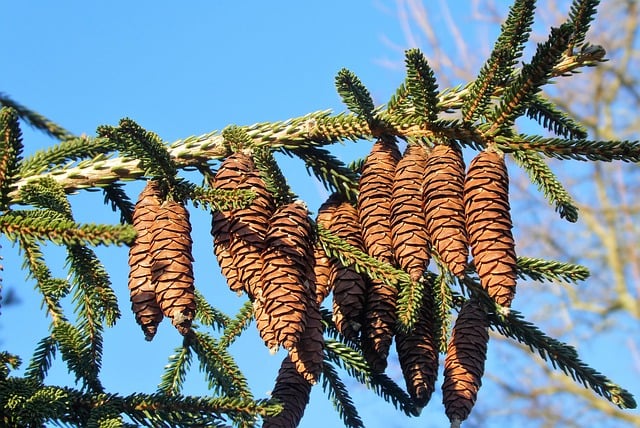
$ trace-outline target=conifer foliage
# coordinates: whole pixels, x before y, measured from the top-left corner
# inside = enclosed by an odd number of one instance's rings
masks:
[[[338,71],[335,86],[351,113],[316,112],[286,121],[237,126],[168,144],[127,118],[115,126],[99,126],[96,137],[77,137],[0,93],[0,232],[17,246],[51,323],[50,333],[39,341],[22,376],[15,373],[22,360],[9,352],[0,353],[0,425],[9,427],[40,426],[46,423],[74,426],[233,426],[296,427],[302,419],[313,387],[322,388],[347,427],[364,426],[343,379],[350,376],[409,417],[418,416],[437,386],[439,356],[444,353],[443,402],[453,427],[469,417],[483,379],[490,329],[524,344],[577,381],[622,408],[636,407],[631,394],[582,362],[574,349],[544,334],[517,311],[516,283],[520,280],[575,282],[589,276],[584,267],[565,262],[517,256],[513,226],[519,219],[510,212],[508,163],[515,159],[564,219],[577,222],[579,214],[545,158],[637,162],[640,158],[639,141],[589,141],[582,128],[539,92],[550,80],[602,62],[605,50],[586,43],[598,1],[575,0],[565,23],[551,33],[522,67],[517,67],[534,20],[535,1],[515,0],[492,53],[474,82],[441,91],[426,57],[416,48],[406,51],[407,77],[386,105],[376,108],[365,85],[348,69]],[[115,288],[91,246],[129,246],[129,289],[132,311],[147,340],[152,340],[164,317],[170,319],[183,343],[169,358],[157,392],[122,395],[105,389],[100,380],[103,330],[115,324],[120,315]],[[270,397],[255,398],[229,346],[254,323],[266,348],[285,354]],[[228,287],[195,286],[190,213],[199,208],[211,213],[212,251]],[[293,194],[274,153],[299,157],[332,195],[325,201],[303,201]],[[123,224],[84,224],[74,221],[68,198],[82,189],[104,189],[106,203],[119,212]],[[58,145],[23,158],[20,126],[25,123],[59,139]],[[192,359],[197,357],[212,394],[203,398],[181,394]],[[371,145],[368,157],[348,167],[325,147],[348,141]],[[68,279],[54,277],[42,244],[49,242],[68,250]],[[44,385],[52,364],[65,364],[79,386]],[[522,115],[539,122],[556,136],[527,135],[516,131],[514,123]],[[213,296],[230,291],[247,300],[237,314],[226,314]],[[404,379],[404,387],[385,374],[389,358],[398,358]],[[124,183],[133,179],[147,182],[134,205]],[[184,169],[202,173],[202,186],[181,175]],[[319,205],[315,222],[306,204]],[[472,159],[466,170],[464,156]]]

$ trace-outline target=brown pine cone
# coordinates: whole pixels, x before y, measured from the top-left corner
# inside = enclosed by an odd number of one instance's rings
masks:
[[[140,195],[133,212],[133,226],[137,233],[136,237],[129,251],[129,262],[130,269],[128,283],[133,310],[137,323],[142,327],[146,340],[152,340],[157,331],[157,327],[163,319],[162,311],[156,299],[155,288],[151,280],[151,230],[161,204],[161,193],[157,181],[148,181]]]
[[[393,338],[397,318],[396,309],[397,291],[378,280],[369,279],[367,285],[365,310],[361,335],[362,351],[365,358],[374,372],[382,372],[386,369],[387,363],[387,359]]]
[[[337,258],[331,258],[330,282],[333,293],[333,319],[339,332],[349,339],[355,340],[361,327],[364,308],[366,282],[362,275],[351,266],[344,266]],[[341,198],[339,194],[334,194],[319,208],[317,219],[318,224],[342,239],[349,244],[363,251],[364,247],[357,211],[350,203]]]
[[[517,261],[511,221],[509,199],[509,179],[503,155],[494,151],[487,150],[478,154],[470,164],[465,183],[466,226],[469,237],[473,259],[482,286],[496,303],[506,307],[510,306],[516,292],[516,265]]]
[[[297,371],[289,356],[286,356],[282,363],[271,396],[281,402],[283,406],[281,413],[276,416],[268,417],[264,417],[262,428],[296,428],[302,418],[307,404],[308,404],[311,390],[311,384],[305,380],[303,376]]]
[[[431,290],[425,289],[423,297],[423,304],[413,331],[406,333],[399,331],[396,336],[396,348],[400,365],[401,366],[407,389],[416,406],[422,408],[426,406],[434,390],[438,373],[439,357],[434,315],[435,311]]]
[[[358,207],[358,213],[365,247],[369,255],[382,261],[392,263],[393,257],[390,217],[392,188],[396,166],[401,156],[395,141],[380,139],[373,146],[362,167],[362,171],[359,182]]]
[[[191,252],[192,248],[191,227],[189,220],[189,213],[183,204],[168,199],[157,208],[156,218],[152,226],[150,251],[153,261],[151,267],[151,280],[154,284],[157,301],[164,315],[172,320],[173,324],[183,336],[190,331],[196,310],[194,280],[192,264],[193,260]]]
[[[489,337],[488,332],[489,321],[487,315],[476,301],[466,301],[462,307],[454,325],[445,360],[444,381],[442,386],[445,411],[450,421],[458,424],[467,418],[476,400],[478,391],[481,385],[481,379],[483,375]]]
[[[463,196],[464,178],[464,163],[460,149],[456,146],[444,144],[435,146],[429,155],[424,173],[423,190],[424,209],[427,227],[427,233],[434,248],[440,256],[443,262],[454,275],[462,275],[466,266],[468,257],[468,240],[465,228],[465,220]]]
[[[262,285],[262,293],[257,299],[260,303],[256,308],[257,326],[261,336],[268,348],[274,351],[281,345],[289,351],[298,341],[306,326],[307,312],[310,303],[313,299],[311,290],[313,290],[313,260],[312,227],[306,206],[300,200],[279,207],[271,218],[266,238],[266,247],[262,255],[262,268],[259,279]]]
[[[232,261],[232,255],[230,251],[231,239],[231,232],[232,210],[225,211],[212,211],[212,227],[211,231],[214,241],[214,250],[218,263],[230,289],[237,293],[243,291],[243,286],[238,277],[238,272]],[[236,152],[225,159],[221,164],[213,180],[212,187],[224,190],[236,190],[246,177],[247,173],[254,169],[253,161],[250,156],[245,152]]]
[[[427,163],[427,154],[423,147],[417,144],[407,145],[404,155],[397,165],[393,183],[391,205],[391,222],[392,240],[395,258],[401,268],[409,274],[413,281],[418,281],[430,262],[430,246],[423,207],[423,194],[422,187],[424,171]]]

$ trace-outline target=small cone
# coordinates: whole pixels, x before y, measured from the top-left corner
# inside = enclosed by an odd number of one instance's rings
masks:
[[[430,290],[425,290],[423,298],[423,304],[413,331],[408,333],[398,332],[396,336],[396,348],[400,365],[401,366],[407,389],[416,406],[422,408],[426,406],[434,390],[438,372],[439,356],[434,315],[434,303]]]
[[[397,291],[391,288],[380,281],[370,279],[367,286],[366,295],[367,298],[365,308],[364,318],[361,335],[362,351],[365,358],[374,372],[382,372],[386,369],[387,363],[387,359],[392,342],[394,333],[394,328],[397,319],[396,310]]]
[[[262,294],[256,299],[260,302],[256,307],[257,326],[261,336],[268,348],[274,350],[281,346],[289,350],[298,342],[306,326],[307,312],[310,302],[314,300],[312,296],[313,278],[313,248],[311,240],[312,226],[308,217],[307,207],[301,202],[297,201],[279,207],[272,216],[266,238],[266,247],[262,255],[262,267],[259,280],[262,285]]]
[[[502,306],[509,307],[515,295],[516,285],[516,256],[509,202],[509,186],[508,175],[504,158],[501,154],[494,151],[483,151],[476,156],[470,164],[465,184],[465,206],[467,219],[466,226],[469,237],[473,259],[482,286],[494,301]]]
[[[161,203],[151,230],[151,241],[150,250],[153,261],[151,267],[151,280],[155,287],[156,298],[163,314],[171,319],[173,324],[181,334],[185,335],[190,331],[196,310],[194,281],[192,264],[193,260],[192,253],[191,226],[189,220],[189,213],[183,204],[170,200]]]
[[[467,418],[476,400],[478,391],[481,385],[481,379],[483,375],[489,337],[488,332],[489,321],[486,314],[476,301],[467,301],[461,309],[454,325],[445,360],[444,377],[442,388],[445,411],[450,421],[458,424]]]
[[[305,380],[311,384],[316,384],[322,370],[324,355],[324,343],[322,319],[319,305],[311,298],[307,312],[306,326],[299,340],[289,352],[292,361],[293,361],[297,371],[302,375]]]
[[[133,226],[137,233],[136,237],[129,251],[129,264],[130,268],[128,282],[131,302],[136,321],[142,327],[146,340],[152,340],[157,331],[157,327],[163,319],[163,314],[156,299],[155,288],[151,280],[151,230],[161,204],[160,190],[157,181],[148,181],[146,186],[141,193],[133,211]]]
[[[427,161],[427,155],[423,147],[417,144],[408,145],[403,157],[398,163],[396,167],[392,191],[391,208],[391,220],[392,240],[395,258],[401,268],[409,274],[413,281],[418,281],[430,262],[430,246],[423,207],[423,195],[422,188],[423,176]]]
[[[316,295],[316,303],[321,304],[331,291],[332,287],[330,279],[332,264],[330,259],[326,254],[320,244],[316,244],[314,247],[314,272]]]
[[[281,413],[276,416],[268,417],[264,417],[262,428],[293,428],[297,427],[303,416],[307,403],[308,405],[311,390],[311,386],[296,369],[296,367],[288,355],[282,362],[271,396],[281,402],[283,406]]]
[[[424,209],[428,235],[434,248],[440,256],[443,262],[455,276],[462,275],[466,266],[468,257],[468,240],[465,228],[465,215],[463,198],[464,176],[464,163],[460,149],[456,147],[442,144],[434,147],[428,157],[423,178],[423,193]]]

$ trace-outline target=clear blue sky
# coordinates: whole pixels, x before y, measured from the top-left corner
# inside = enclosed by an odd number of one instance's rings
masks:
[[[393,69],[382,65],[387,59],[402,64],[402,54],[383,41],[388,39],[408,49],[396,12],[396,2],[379,0],[303,2],[121,1],[2,2],[0,89],[21,103],[45,115],[75,133],[93,135],[98,124],[115,124],[125,115],[169,141],[222,129],[228,125],[280,120],[323,109],[344,110],[333,85],[335,75],[343,66],[353,70],[369,88],[378,104],[384,102],[404,77],[402,69]],[[167,358],[182,339],[166,320],[152,343],[146,343],[128,308],[126,248],[97,248],[97,252],[107,266],[124,314],[115,328],[106,332],[103,380],[108,392],[155,391]],[[4,287],[17,289],[20,305],[3,308],[0,320],[0,347],[22,355],[26,365],[37,340],[47,335],[48,321],[39,309],[40,301],[19,269],[22,260],[4,239],[2,253],[5,258]],[[220,308],[236,308],[242,301],[230,293],[220,275],[212,253],[209,215],[193,210],[196,285]],[[355,383],[352,392],[367,427],[445,426],[446,422],[438,394],[420,419],[409,420]],[[232,349],[246,373],[256,397],[264,397],[272,385],[283,354],[271,357],[252,328]],[[315,209],[326,195],[297,160],[282,163],[297,193]],[[76,219],[88,222],[113,222],[118,220],[102,202],[100,192],[72,197]],[[340,420],[317,385],[301,426],[305,428],[340,426]],[[462,22],[461,28],[474,38],[478,32],[470,29],[469,1],[450,2],[454,16]],[[26,154],[52,143],[41,134],[24,127]],[[190,373],[184,394],[206,394],[197,369]],[[56,384],[69,381],[63,362],[57,360],[47,381]],[[366,153],[370,146],[367,142],[340,148],[341,155],[356,158]],[[63,251],[51,247],[51,255],[63,261]],[[399,379],[399,368],[392,364],[388,373]],[[436,24],[442,26],[445,18],[436,16]],[[56,274],[66,276],[61,265]],[[438,2],[431,2],[435,15]]]

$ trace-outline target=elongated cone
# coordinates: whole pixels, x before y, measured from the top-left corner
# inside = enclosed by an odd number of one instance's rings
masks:
[[[312,294],[313,270],[313,249],[311,237],[312,229],[306,206],[299,200],[277,208],[271,219],[266,237],[266,246],[262,256],[262,268],[259,279],[262,284],[262,294],[256,299],[261,303],[256,308],[257,326],[261,336],[268,348],[275,352],[280,345],[289,351],[299,340],[306,326],[308,308],[310,303],[314,298]]]
[[[476,400],[478,391],[481,385],[481,379],[483,375],[489,337],[488,332],[489,321],[486,314],[476,301],[467,301],[461,309],[454,325],[445,360],[443,389],[443,401],[446,413],[453,426],[457,426],[468,417]]]
[[[214,180],[214,187],[229,190],[252,190],[256,195],[249,207],[214,213],[212,231],[214,238],[214,248],[223,274],[227,279],[228,284],[231,290],[237,292],[244,290],[252,299],[261,292],[258,280],[261,269],[261,259],[260,255],[265,245],[264,241],[269,220],[275,208],[273,199],[259,173],[248,151],[242,151],[229,156],[221,165]]]
[[[286,356],[282,363],[271,396],[282,403],[283,409],[277,416],[265,417],[262,426],[264,428],[296,428],[302,418],[307,404],[308,404],[311,390],[311,386],[296,369],[289,356]]]
[[[479,275],[481,284],[495,302],[503,306],[509,307],[515,295],[516,285],[516,256],[509,202],[509,179],[503,155],[494,151],[487,150],[477,154],[470,164],[465,183],[466,226],[470,241],[474,264]]]
[[[393,182],[396,166],[401,156],[395,141],[380,139],[373,146],[363,165],[359,183],[358,214],[362,230],[364,243],[369,255],[383,262],[394,263],[390,221],[391,213],[391,199]],[[374,371],[384,371],[389,350],[392,342],[394,326],[397,318],[396,309],[397,291],[376,280],[370,280],[365,292],[366,297],[363,324],[361,335],[363,354]]]
[[[424,171],[427,163],[427,154],[423,147],[417,144],[408,145],[402,158],[398,163],[396,168],[392,190],[391,209],[391,220],[392,240],[395,258],[401,268],[409,274],[413,281],[418,281],[430,262],[430,245],[427,232],[426,221],[423,205],[423,192],[422,188]]]
[[[435,388],[435,384],[438,374],[439,356],[434,315],[435,311],[433,298],[430,290],[426,289],[423,298],[423,305],[419,313],[417,321],[413,330],[407,333],[399,331],[396,336],[396,348],[400,365],[404,376],[406,387],[416,406],[422,408],[426,406]]]
[[[356,340],[362,325],[365,300],[366,279],[351,266],[345,266],[336,258],[332,258],[329,276],[330,285],[333,292],[333,320],[339,332],[349,339]],[[318,209],[317,223],[327,229],[346,242],[361,251],[365,252],[357,211],[350,203],[341,198],[339,194],[334,194]]]
[[[243,290],[243,285],[239,279],[237,270],[232,261],[232,255],[230,251],[231,241],[231,226],[233,209],[225,211],[212,211],[212,227],[211,231],[214,241],[214,252],[223,275],[226,279],[228,285],[231,290],[238,293]],[[213,180],[212,187],[223,190],[236,190],[245,178],[247,173],[253,169],[253,163],[250,156],[246,153],[240,152],[236,152],[225,159],[221,164]]]
[[[161,204],[161,196],[158,183],[154,181],[148,181],[140,195],[133,212],[133,226],[138,234],[130,248],[128,262],[130,267],[128,284],[132,306],[136,321],[141,327],[147,340],[152,340],[157,331],[157,327],[163,319],[163,314],[156,299],[155,288],[151,280],[151,267],[152,263],[151,252],[151,230]]]
[[[427,228],[427,232],[432,244],[444,263],[454,275],[461,275],[466,267],[468,256],[468,240],[465,227],[465,219],[463,195],[465,168],[460,148],[444,144],[435,146],[429,155],[424,173],[423,190],[423,199]]]
[[[401,156],[395,141],[380,139],[373,146],[362,167],[362,171],[359,183],[359,191],[357,204],[359,218],[362,229],[364,243],[369,255],[382,261],[393,262],[393,255],[390,218],[392,188],[396,166]]]
[[[189,213],[183,204],[172,200],[167,200],[162,203],[157,211],[157,215],[151,230],[151,244],[150,248],[153,261],[151,267],[151,279],[155,287],[156,297],[164,315],[172,320],[173,324],[183,336],[190,331],[196,310],[194,282],[192,263],[193,259],[191,251],[192,250],[191,227],[189,219]]]

